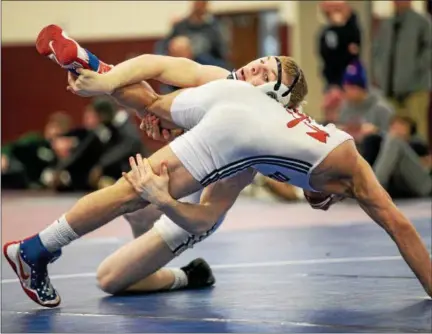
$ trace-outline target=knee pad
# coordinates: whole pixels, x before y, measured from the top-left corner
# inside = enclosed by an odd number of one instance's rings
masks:
[[[155,224],[154,227],[158,233],[166,243],[169,247],[175,256],[179,255],[187,249],[192,247],[197,243],[203,240],[215,232],[222,223],[225,218],[225,215],[220,218],[208,231],[203,234],[199,235],[194,235],[189,233],[176,224],[169,218],[163,214]]]

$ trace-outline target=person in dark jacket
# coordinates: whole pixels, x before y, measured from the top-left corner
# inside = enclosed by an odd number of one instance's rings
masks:
[[[341,86],[343,75],[347,66],[359,57],[361,42],[361,32],[356,14],[349,5],[341,1],[321,1],[321,9],[328,23],[321,32],[319,38],[319,52],[322,62],[322,72],[327,88],[334,86]]]
[[[50,114],[44,129],[43,133],[35,132],[26,133],[16,140],[8,143],[2,146],[1,166],[2,176],[2,189],[26,189],[28,188],[37,189],[45,187],[42,179],[43,171],[47,168],[54,166],[58,160],[58,145],[56,145],[57,138],[70,131],[72,122],[71,117],[65,112],[60,111]]]
[[[84,113],[84,127],[73,131],[65,135],[62,139],[74,137],[76,141],[73,152],[64,159],[60,160],[55,169],[56,181],[54,188],[65,191],[83,191],[101,188],[99,183],[102,177],[115,180],[120,177],[122,172],[128,170],[128,157],[137,153],[142,153],[142,146],[138,128],[126,111],[122,110],[117,111],[112,101],[108,99],[100,98],[95,100],[86,109]]]
[[[227,59],[228,48],[223,36],[220,23],[208,10],[208,5],[209,1],[191,1],[192,10],[188,16],[173,25],[172,29],[167,38],[158,43],[156,47],[155,53],[160,54],[191,59],[203,65],[210,65],[217,66],[228,69],[229,65]],[[167,93],[177,89],[177,87],[162,85],[162,90]]]

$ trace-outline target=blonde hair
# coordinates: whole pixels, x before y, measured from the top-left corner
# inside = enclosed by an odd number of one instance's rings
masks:
[[[303,72],[298,64],[294,60],[293,58],[285,56],[278,56],[281,63],[283,72],[287,74],[291,82],[293,81],[297,74],[299,74],[299,78],[291,93],[291,96],[289,106],[295,108],[299,107],[305,102],[305,98],[308,93],[308,87],[306,79]]]

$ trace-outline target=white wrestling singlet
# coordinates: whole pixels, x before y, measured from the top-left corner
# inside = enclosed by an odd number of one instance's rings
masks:
[[[288,110],[255,87],[246,82],[227,80],[218,80],[196,88],[187,89],[176,97],[171,108],[172,119],[177,125],[190,130],[172,142],[170,147],[185,167],[204,187],[218,180],[230,177],[247,168],[252,167],[262,174],[280,181],[289,183],[307,190],[315,190],[310,187],[309,181],[311,172],[334,148],[353,137],[331,125],[326,127],[320,125],[303,113],[293,110]]]

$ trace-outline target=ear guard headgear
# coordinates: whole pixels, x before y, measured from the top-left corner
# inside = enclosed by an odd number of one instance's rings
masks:
[[[227,77],[227,79],[238,80],[235,70],[233,70]]]
[[[297,73],[293,81],[290,86],[286,86],[286,85],[282,83],[282,66],[280,61],[276,56],[275,58],[277,63],[278,77],[277,81],[269,82],[264,84],[256,87],[258,88],[270,97],[274,99],[285,107],[287,107],[290,101],[291,93],[293,89],[297,83],[300,77],[300,72]]]

